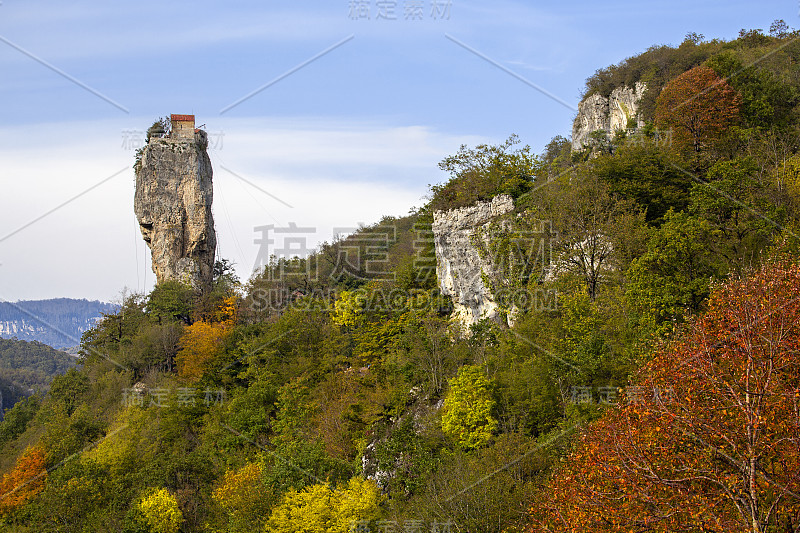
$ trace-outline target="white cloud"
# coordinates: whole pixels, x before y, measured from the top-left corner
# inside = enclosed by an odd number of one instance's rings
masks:
[[[214,211],[221,255],[235,262],[241,276],[248,277],[258,252],[254,227],[268,224],[316,228],[308,237],[308,248],[333,237],[333,229],[377,222],[384,215],[405,215],[412,206],[421,206],[427,183],[445,178],[435,164],[463,143],[474,144],[488,139],[449,135],[421,126],[400,127],[382,124],[308,118],[295,120],[259,119],[227,119],[219,123],[223,145],[210,153],[215,170],[215,194]],[[4,184],[4,193],[0,199],[0,239],[17,230],[21,230],[0,242],[0,298],[13,300],[46,298],[59,296],[111,300],[124,288],[147,290],[153,283],[148,251],[141,239],[133,212],[133,150],[123,149],[124,131],[144,130],[150,119],[42,124],[27,128],[0,128],[0,178]],[[85,194],[37,221],[39,217],[86,190]],[[265,190],[293,207],[289,208],[256,188]],[[252,185],[223,170],[223,166],[249,181]]]

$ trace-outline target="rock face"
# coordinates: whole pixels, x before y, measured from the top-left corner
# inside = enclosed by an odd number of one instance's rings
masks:
[[[137,168],[134,207],[143,237],[151,250],[153,270],[159,283],[168,280],[178,280],[188,282],[200,290],[210,287],[212,279],[216,244],[216,237],[211,207],[213,199],[212,168],[207,151],[207,134],[199,129],[192,138],[152,138],[144,148],[141,158],[141,165]]]
[[[610,139],[617,130],[628,130],[629,119],[635,119],[638,127],[644,126],[644,122],[639,114],[639,103],[646,89],[646,84],[637,81],[633,88],[625,86],[614,89],[608,98],[596,93],[591,95],[579,103],[578,114],[573,123],[572,136],[572,151],[579,151],[589,142],[590,133],[599,130],[604,130]]]
[[[482,258],[473,241],[476,235],[488,235],[488,231],[484,231],[495,217],[511,212],[514,208],[513,199],[507,195],[500,195],[489,201],[458,209],[435,212],[432,228],[437,266],[437,276],[441,292],[452,299],[454,306],[454,317],[461,322],[465,329],[485,318],[501,322],[498,306],[484,280],[494,273],[494,266],[489,258]]]

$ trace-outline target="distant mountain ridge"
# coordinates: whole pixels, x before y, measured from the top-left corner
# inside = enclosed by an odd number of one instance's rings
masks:
[[[65,349],[77,346],[83,333],[93,327],[104,314],[117,312],[118,305],[97,301],[90,301],[83,299],[55,298],[56,299],[9,302],[0,302],[0,338],[10,339],[15,338],[29,342],[37,341],[57,349]]]

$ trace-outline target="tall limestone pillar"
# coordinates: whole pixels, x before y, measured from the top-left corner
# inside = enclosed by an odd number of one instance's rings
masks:
[[[181,124],[179,132],[174,129],[178,122],[174,117],[191,118],[191,130],[195,118],[190,115],[173,115],[173,134],[164,137],[152,136],[142,151],[140,161],[136,167],[136,184],[134,208],[144,240],[151,250],[153,270],[159,283],[168,280],[177,280],[190,283],[200,291],[211,287],[215,257],[216,238],[211,207],[213,199],[212,168],[207,151],[207,134],[201,130],[187,131],[187,124]]]

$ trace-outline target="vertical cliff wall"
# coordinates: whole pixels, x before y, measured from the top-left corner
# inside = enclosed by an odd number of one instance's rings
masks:
[[[610,139],[617,130],[627,130],[629,121],[634,118],[638,127],[644,126],[644,122],[639,114],[639,103],[646,90],[646,85],[641,82],[637,82],[634,87],[621,86],[613,90],[608,98],[596,93],[589,96],[579,103],[578,112],[573,124],[572,135],[572,147],[574,151],[580,150],[589,142],[590,134],[598,130],[604,130]]]
[[[151,138],[143,150],[141,161],[136,170],[136,184],[134,208],[144,240],[151,250],[153,270],[159,283],[168,280],[188,281],[201,290],[211,286],[216,244],[216,238],[211,207],[213,199],[212,168],[207,151],[207,135],[200,129],[193,138]]]
[[[512,211],[514,207],[513,199],[507,195],[500,195],[489,201],[458,209],[435,212],[432,228],[437,266],[437,276],[441,292],[452,299],[454,306],[453,317],[460,321],[465,328],[485,318],[501,322],[497,303],[485,280],[494,274],[494,265],[490,258],[483,257],[473,241],[475,238],[487,239],[490,234],[488,227],[493,219]]]

